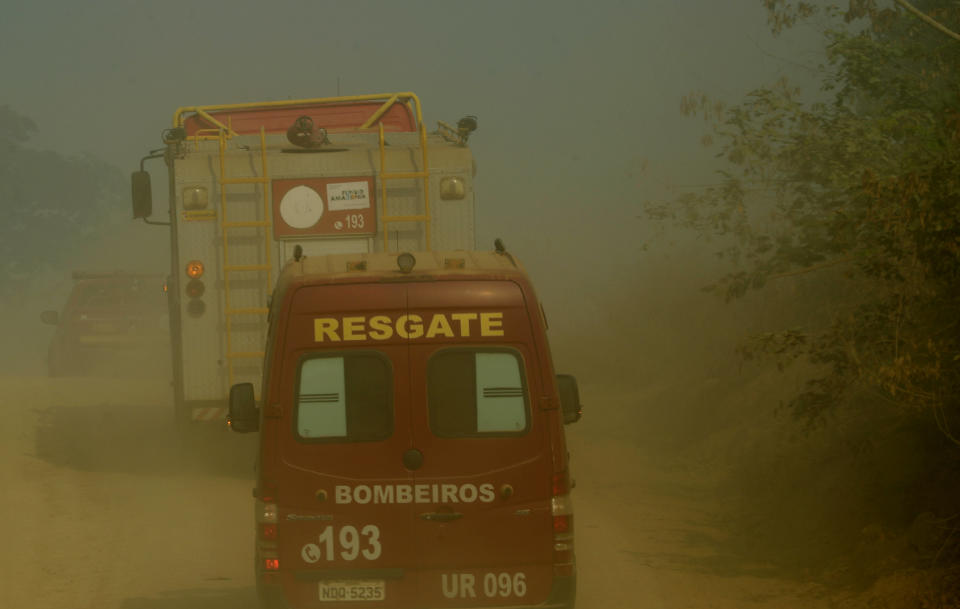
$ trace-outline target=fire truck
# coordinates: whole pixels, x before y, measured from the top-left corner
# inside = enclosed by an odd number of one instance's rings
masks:
[[[226,418],[229,387],[250,381],[259,397],[271,292],[285,260],[332,254],[475,249],[475,162],[467,143],[477,126],[476,116],[464,116],[454,125],[439,120],[437,129],[428,133],[418,96],[410,92],[236,104],[181,107],[174,112],[172,126],[162,133],[162,147],[144,156],[132,177],[133,217],[169,227],[171,264],[167,283],[175,408],[177,421],[218,421]],[[152,219],[152,186],[145,162],[162,159],[167,169],[169,219]]]

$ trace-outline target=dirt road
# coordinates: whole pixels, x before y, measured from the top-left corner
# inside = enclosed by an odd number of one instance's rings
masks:
[[[0,553],[0,607],[76,609],[253,609],[251,475],[256,438],[222,431],[180,440],[170,422],[168,388],[161,383],[67,379],[0,379],[0,398],[5,419],[0,429],[0,481],[4,490],[0,511],[5,552]],[[639,608],[832,607],[816,587],[765,576],[763,565],[731,565],[713,543],[723,534],[722,522],[710,505],[703,481],[668,464],[655,462],[632,442],[611,438],[591,414],[568,430],[577,486],[574,493],[580,578],[579,608],[588,609]]]

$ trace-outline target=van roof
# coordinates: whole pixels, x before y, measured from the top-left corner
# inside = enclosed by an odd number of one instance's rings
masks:
[[[398,266],[398,259],[404,252],[387,253],[383,252],[313,256],[304,256],[299,261],[291,260],[286,263],[278,280],[277,288],[281,293],[291,283],[335,282],[343,280],[350,281],[438,279],[479,275],[486,276],[495,275],[515,277],[526,275],[520,263],[509,252],[455,250],[445,251],[407,252],[415,258],[416,264],[410,273],[403,273]]]

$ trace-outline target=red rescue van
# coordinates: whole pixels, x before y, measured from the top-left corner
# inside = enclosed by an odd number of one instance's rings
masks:
[[[510,254],[500,248],[495,252],[372,253],[299,258],[285,265],[271,302],[262,396],[258,399],[250,382],[231,387],[229,423],[235,432],[261,432],[256,489],[256,581],[264,607],[380,607],[385,608],[522,607],[574,607],[576,575],[569,467],[563,424],[581,417],[576,382],[570,375],[554,375],[542,309],[526,274]]]

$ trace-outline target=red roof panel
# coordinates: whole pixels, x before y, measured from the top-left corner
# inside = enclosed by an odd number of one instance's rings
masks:
[[[361,101],[348,103],[235,109],[212,111],[209,114],[241,135],[259,133],[261,126],[269,133],[284,133],[301,116],[310,116],[317,127],[323,127],[329,132],[357,128],[363,124],[382,106],[381,102],[369,102]],[[410,109],[403,103],[394,103],[380,119],[385,131],[396,132],[416,132],[416,124]],[[216,129],[215,125],[194,113],[185,119],[184,124],[188,136],[196,135],[199,129]]]

